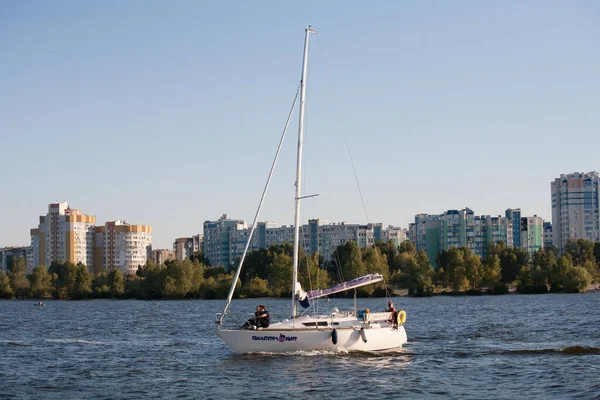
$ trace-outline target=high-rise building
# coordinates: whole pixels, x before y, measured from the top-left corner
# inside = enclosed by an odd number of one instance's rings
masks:
[[[545,221],[543,227],[543,234],[544,248],[549,248],[547,247],[553,246],[552,235],[552,223],[548,221]]]
[[[93,262],[93,248],[95,216],[82,215],[80,211],[69,207],[67,203],[50,203],[49,212],[44,216],[40,216],[38,228],[31,230],[31,243],[32,251],[31,264],[32,268],[38,265],[50,266],[52,261],[59,260],[81,263],[87,266],[91,266]]]
[[[129,224],[124,221],[109,221],[103,226],[95,227],[95,233],[96,249],[94,267],[95,272],[99,272],[102,270],[109,271],[120,269],[123,274],[134,274],[137,270],[139,266],[145,265],[146,261],[152,258],[152,227],[144,225],[133,225]]]
[[[234,264],[238,253],[238,246],[237,231],[248,228],[246,224],[243,220],[234,220],[228,219],[225,213],[216,221],[205,221],[203,225],[204,245],[204,256],[210,261],[211,265],[228,267]]]
[[[521,211],[520,207],[515,209],[507,209],[504,216],[512,221],[512,230],[513,234],[511,243],[505,243],[509,247],[513,247],[517,248],[521,246]]]
[[[203,237],[202,233],[188,238],[178,238],[174,241],[173,246],[173,250],[175,254],[175,259],[178,261],[182,261],[186,259],[191,259],[195,252],[202,250],[203,241]]]
[[[152,259],[155,263],[160,265],[163,264],[168,261],[174,261],[176,260],[176,256],[174,251],[173,250],[163,249],[154,249],[156,250],[152,250]]]
[[[173,244],[173,251],[175,254],[175,261],[182,261],[186,259],[190,259],[193,254],[193,238],[176,238]]]
[[[32,269],[30,260],[32,255],[32,250],[31,246],[23,246],[21,247],[12,247],[0,248],[0,270],[7,272],[18,258],[22,258],[27,264],[27,273],[31,273]]]
[[[540,249],[543,248],[543,219],[535,215],[532,217],[521,217],[521,245],[520,247],[527,251],[531,256]]]
[[[392,241],[395,246],[400,246],[400,244],[408,240],[409,233],[407,229],[390,225],[385,229],[381,229],[380,237],[375,236],[375,240],[376,242],[380,240],[384,242]]]
[[[417,251],[425,250],[425,251],[430,262],[434,267],[437,267],[437,256],[440,251],[441,236],[440,221],[440,215],[419,214],[415,216],[415,221],[414,225],[411,225],[412,230],[410,234]]]
[[[483,251],[478,255],[483,256],[487,256],[487,244],[492,243],[497,243],[501,242],[505,243],[508,247],[512,247],[514,240],[514,232],[513,221],[511,218],[498,216],[498,217],[485,216],[485,227],[484,231],[485,237],[485,243],[483,247]]]
[[[562,252],[569,239],[583,239],[595,242],[600,241],[600,198],[599,183],[600,177],[598,173],[594,171],[587,173],[562,174],[551,183],[552,221],[553,245]]]

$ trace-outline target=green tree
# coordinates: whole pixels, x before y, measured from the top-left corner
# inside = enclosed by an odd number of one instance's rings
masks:
[[[229,292],[233,281],[233,274],[223,274],[218,276],[216,283],[215,296],[219,299],[226,299]],[[234,297],[239,297],[241,287],[241,283],[238,279],[234,293]]]
[[[547,274],[556,267],[557,259],[555,252],[547,249],[541,249],[534,253],[531,262],[532,268],[538,268],[543,271]]]
[[[164,295],[163,293],[166,276],[166,267],[155,263],[149,260],[141,270],[140,273],[142,280],[140,287],[140,296],[138,297],[151,299],[160,298]]]
[[[404,268],[408,277],[408,287],[410,296],[429,296],[433,295],[434,289],[432,282],[432,278],[434,271],[424,250],[422,250],[414,256],[409,261],[404,264]]]
[[[465,264],[465,276],[469,283],[470,290],[474,291],[481,290],[483,284],[484,278],[484,269],[481,260],[477,255],[471,254],[470,250],[466,249],[469,250],[465,252],[464,260]]]
[[[109,292],[113,298],[117,298],[122,297],[125,291],[125,282],[122,273],[119,268],[112,271],[110,271],[107,277],[108,283]]]
[[[555,292],[563,291],[564,289],[565,278],[566,278],[568,271],[574,267],[571,254],[563,254],[558,260],[554,267],[549,270],[548,277],[548,282],[550,286],[550,291]]]
[[[200,288],[204,279],[205,268],[206,269],[205,265],[201,263],[196,259],[191,265],[190,286],[191,286],[190,291],[190,295],[195,298],[195,297],[199,297],[200,292]]]
[[[265,297],[270,295],[270,292],[268,288],[268,281],[264,279],[258,277],[254,277],[247,283],[243,289],[247,297],[253,298],[260,297]]]
[[[7,276],[3,270],[0,270],[0,298],[6,298],[4,299],[12,298],[13,294],[13,290],[11,286],[10,285],[10,281],[8,276]]]
[[[502,279],[503,283],[510,283],[516,280],[517,276],[521,270],[523,266],[529,266],[529,255],[523,248],[514,248],[504,247],[501,252],[500,256]]]
[[[595,264],[594,247],[594,243],[590,241],[582,239],[571,239],[566,242],[565,248],[565,254],[571,254],[574,265],[581,266],[588,261]]]
[[[9,271],[8,276],[10,284],[15,296],[18,298],[23,298],[27,296],[29,291],[29,282],[26,275],[27,267],[25,260],[22,258],[16,258],[11,266],[9,266]]]
[[[56,276],[54,280],[54,286],[56,290],[56,296],[60,299],[67,299],[73,297],[75,294],[75,287],[77,279],[77,273],[78,269],[76,265],[71,262],[62,262],[62,260],[54,260],[47,271],[51,274],[55,274]]]
[[[520,271],[517,277],[516,281],[517,287],[517,291],[521,293],[528,293],[532,285],[531,275],[531,271],[527,267],[523,266]]]
[[[596,263],[597,266],[600,267],[600,242],[595,242],[594,245],[594,251],[593,249],[594,256]]]
[[[406,271],[406,264],[410,262],[411,258],[415,257],[417,253],[416,248],[410,241],[405,241],[400,244],[397,254],[394,257],[393,262],[390,263],[390,269],[392,265],[394,265],[393,270],[396,271]]]
[[[592,280],[592,282],[598,281],[600,277],[600,271],[599,267],[595,264],[595,262],[588,260],[587,260],[582,264],[580,266],[587,270]]]
[[[201,250],[194,252],[194,253],[191,257],[191,261],[193,262],[197,261],[201,264],[205,266],[209,266],[211,265],[209,260],[205,256],[203,251]]]
[[[268,279],[271,292],[274,296],[290,295],[291,293],[292,258],[288,255],[283,253],[276,253],[273,257],[268,269],[269,270]]]
[[[438,256],[438,266],[444,274],[443,279],[447,285],[451,287],[453,291],[461,291],[469,287],[469,282],[467,278],[466,259],[471,258],[471,253],[469,249],[462,247],[460,248],[451,248],[447,250],[443,250]]]
[[[177,261],[167,264],[166,269],[166,277],[164,283],[164,295],[168,297],[174,297],[183,298],[189,293],[193,291],[193,263],[188,260],[181,262],[177,262]]]
[[[382,253],[380,249],[375,247],[365,249],[363,259],[364,264],[366,273],[378,273],[382,275],[387,282],[390,272],[389,266],[387,260],[387,256]]]
[[[386,241],[388,242],[379,241],[375,243],[375,247],[380,250],[381,254],[385,255],[388,263],[388,268],[390,272],[394,272],[400,268],[400,266],[395,264],[394,260],[396,255],[398,254],[398,246],[391,240]]]
[[[482,285],[488,289],[492,288],[496,288],[500,284],[501,276],[501,272],[500,259],[498,254],[488,254],[483,261],[483,268]]]
[[[144,278],[137,273],[133,275],[127,275],[125,278],[125,288],[124,297],[141,299],[142,298],[147,298],[146,293],[145,295]],[[108,293],[110,293],[110,287],[107,286]]]
[[[330,278],[326,270],[319,265],[321,265],[320,261],[321,257],[318,253],[311,255],[304,255],[303,251],[299,257],[298,276],[298,282],[300,282],[303,289],[308,290],[319,288],[324,288],[330,286],[331,282]]]
[[[51,276],[48,272],[45,266],[40,265],[34,268],[32,272],[28,277],[30,284],[30,296],[34,298],[43,299],[51,298],[52,288]]]
[[[82,299],[88,298],[92,292],[92,278],[86,266],[80,263],[75,266],[76,272],[75,282],[73,287],[73,291],[71,297]]]
[[[205,299],[216,299],[217,287],[217,282],[216,280],[213,276],[209,276],[209,277],[205,279],[201,285],[200,290],[200,297],[201,297]]]
[[[569,269],[565,277],[564,284],[564,290],[567,292],[574,293],[583,291],[590,285],[591,281],[591,277],[589,273],[585,268],[576,266]]]
[[[362,259],[362,252],[355,241],[349,241],[346,243],[338,246],[335,251],[334,257],[335,264],[337,268],[336,272],[341,273],[340,280],[345,281],[350,280],[365,275],[366,269]]]

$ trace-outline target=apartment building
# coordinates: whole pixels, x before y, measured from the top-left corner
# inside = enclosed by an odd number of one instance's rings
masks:
[[[134,274],[137,270],[139,266],[145,265],[146,261],[152,257],[152,227],[144,225],[133,225],[123,221],[107,221],[104,226],[99,226],[95,228],[95,242],[96,250],[94,264],[94,271],[99,272],[102,270],[109,271],[120,269],[123,274]]]
[[[152,258],[153,262],[159,265],[163,264],[168,261],[174,261],[176,260],[176,256],[175,251],[167,249],[154,249],[156,250],[152,250]]]
[[[543,227],[544,223],[541,217],[534,216],[532,217],[521,217],[521,245],[520,247],[527,251],[531,256],[540,249],[543,248]]]
[[[49,204],[48,213],[44,216],[40,216],[38,227],[30,231],[32,253],[29,266],[32,270],[36,265],[44,265],[49,267],[52,261],[59,260],[81,263],[88,266],[93,264],[95,216],[81,214],[80,210],[70,208],[66,202]]]
[[[552,224],[553,244],[560,252],[564,251],[568,239],[583,239],[595,242],[600,241],[600,196],[599,185],[600,177],[597,172],[593,171],[588,173],[578,172],[570,174],[562,174],[551,183]]]
[[[381,229],[381,232],[378,236],[377,231],[375,231],[375,242],[380,241],[387,242],[391,240],[395,246],[399,246],[402,243],[408,240],[409,236],[409,229],[388,225],[387,229]],[[375,224],[375,228],[377,228],[377,224]]]
[[[513,239],[509,242],[505,243],[510,247],[521,247],[521,208],[516,208],[514,209],[507,209],[505,212],[505,217],[511,220],[513,229]]]
[[[548,221],[545,221],[543,225],[543,242],[544,248],[548,247],[553,246],[553,239],[552,235],[553,235],[552,231],[553,231],[552,227],[552,223]]]
[[[418,251],[424,250],[425,251],[430,262],[433,266],[437,266],[436,258],[440,250],[440,215],[419,214],[415,216],[415,223],[409,226],[410,236]]]
[[[27,263],[27,273],[30,273],[33,268],[30,267],[32,255],[32,250],[31,246],[24,246],[20,247],[10,247],[0,248],[0,270],[7,272],[12,266],[16,259],[23,258]]]
[[[239,238],[238,231],[249,228],[243,220],[236,220],[228,219],[225,213],[216,221],[205,221],[203,225],[204,245],[204,255],[210,261],[211,265],[228,267],[234,263],[239,253]]]

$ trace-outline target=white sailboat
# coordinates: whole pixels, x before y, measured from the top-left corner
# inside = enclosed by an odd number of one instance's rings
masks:
[[[302,154],[305,96],[309,38],[311,33],[316,33],[310,26],[305,29],[305,38],[302,73],[299,91],[300,97],[295,204],[295,229],[293,258],[292,301],[290,318],[271,324],[265,328],[254,330],[238,327],[226,328],[224,322],[228,316],[228,311],[244,260],[248,250],[264,198],[269,185],[282,143],[282,138],[261,199],[244,252],[235,274],[223,313],[216,314],[217,333],[234,352],[238,354],[260,352],[279,353],[301,351],[326,350],[359,351],[378,351],[398,348],[408,341],[404,325],[406,314],[401,310],[395,313],[389,312],[370,312],[366,310],[359,312],[355,305],[353,311],[341,312],[337,311],[326,315],[307,315],[298,313],[298,303],[307,308],[310,300],[382,281],[383,277],[378,274],[371,274],[342,283],[326,289],[304,292],[298,280],[298,267],[302,166]],[[284,137],[290,122],[291,111],[284,130]]]

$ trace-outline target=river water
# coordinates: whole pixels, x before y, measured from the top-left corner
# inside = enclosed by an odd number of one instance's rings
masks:
[[[44,307],[34,306],[34,301],[0,301],[0,399],[145,399],[290,398],[322,398],[499,399],[551,399],[567,398],[600,399],[600,292],[583,294],[515,295],[470,297],[395,298],[396,307],[407,311],[406,329],[410,341],[402,350],[382,354],[313,352],[287,355],[234,355],[214,332],[214,314],[222,310],[224,302],[195,300],[183,301],[47,301]],[[289,301],[277,299],[260,299],[273,313],[283,313],[290,307]],[[322,310],[352,308],[352,300],[336,299],[319,304]],[[386,299],[361,299],[359,308],[384,309]],[[236,310],[252,312],[259,300],[235,301]]]

